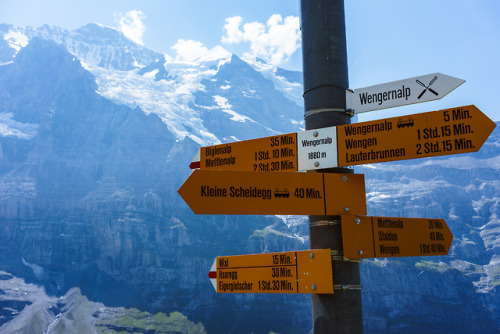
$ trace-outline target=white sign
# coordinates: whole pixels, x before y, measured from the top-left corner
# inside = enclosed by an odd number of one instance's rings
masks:
[[[363,88],[357,89],[353,91],[346,91],[346,100],[347,108],[353,110],[356,114],[370,111],[430,101],[440,99],[465,82],[466,81],[439,73],[434,73],[428,75],[420,76]]]
[[[303,171],[334,167],[338,166],[337,155],[337,131],[336,127],[328,127],[319,129],[303,131],[297,133],[297,145],[298,167],[298,171]]]

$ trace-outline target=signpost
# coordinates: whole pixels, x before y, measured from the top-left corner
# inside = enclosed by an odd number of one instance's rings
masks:
[[[333,294],[333,285],[331,259],[331,251],[327,249],[318,250],[313,250],[258,254],[218,257],[216,258],[208,275],[217,293],[300,293]]]
[[[341,219],[343,244],[344,250],[344,257],[350,259],[420,256],[426,256],[447,255],[449,251],[453,238],[452,234],[446,223],[443,219],[409,218],[377,217],[363,216],[342,215]]]
[[[366,202],[364,176],[360,174],[351,174],[345,175],[317,173],[276,173],[258,172],[195,170],[178,191],[181,196],[195,214],[217,214],[262,215],[275,214],[298,215],[315,215],[366,214]]]
[[[370,111],[424,102],[440,99],[465,82],[465,80],[460,79],[439,73],[425,75],[377,85],[358,89],[351,91],[346,91],[346,98],[347,108],[352,110],[356,113],[362,113]]]
[[[245,171],[296,171],[309,170],[420,158],[478,151],[496,125],[474,105],[359,123],[343,125],[277,136],[256,139],[201,148],[201,163],[191,165],[206,169],[240,170]]]

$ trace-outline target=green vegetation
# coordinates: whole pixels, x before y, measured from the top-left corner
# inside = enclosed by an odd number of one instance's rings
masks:
[[[500,284],[500,266],[496,265],[497,266],[491,266],[488,268],[488,272],[489,276],[493,278],[491,282],[492,285],[495,286],[499,286]]]
[[[112,324],[118,327],[135,328],[146,328],[148,324],[148,312],[141,312],[134,308],[127,310],[127,314],[122,317],[116,319],[116,321]]]
[[[95,323],[99,333],[113,334],[132,333],[153,333],[158,334],[177,333],[206,334],[206,331],[202,323],[195,324],[180,312],[173,312],[168,315],[164,313],[149,314],[148,312],[142,312],[134,308],[132,309],[120,309],[112,314],[101,318]]]

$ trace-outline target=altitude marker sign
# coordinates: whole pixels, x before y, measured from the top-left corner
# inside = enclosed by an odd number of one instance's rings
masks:
[[[360,174],[293,173],[275,173],[261,172],[201,170],[195,170],[178,191],[178,192],[195,214],[273,215],[277,214],[292,215],[338,215],[348,213],[366,215],[366,201],[364,175]]]
[[[333,294],[333,286],[331,256],[330,249],[313,250],[273,253],[256,254],[233,256],[221,256],[216,258],[208,275],[217,293],[300,293]]]
[[[338,160],[339,166],[346,166],[438,156],[478,151],[496,126],[497,125],[473,105],[412,115],[346,125],[337,127],[338,152]]]
[[[466,81],[439,73],[434,73],[427,75],[391,82],[373,86],[357,89],[353,91],[346,91],[346,100],[347,108],[352,110],[356,113],[362,113],[370,111],[424,102],[440,99],[465,82]]]
[[[448,255],[453,238],[452,234],[446,223],[443,219],[409,218],[379,217],[361,216],[342,215],[341,219],[343,244],[344,250],[344,257],[350,259],[373,258],[401,257],[416,256],[427,256]]]

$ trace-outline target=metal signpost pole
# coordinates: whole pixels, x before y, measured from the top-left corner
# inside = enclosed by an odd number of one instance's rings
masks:
[[[305,115],[305,130],[316,129],[350,123],[350,116],[346,109],[346,90],[348,86],[347,55],[346,46],[344,0],[301,0],[301,23],[302,35]],[[363,333],[360,273],[359,262],[343,262],[342,238],[340,216],[310,216],[310,249],[330,248],[332,252],[333,281],[335,290],[333,295],[312,295],[312,304],[314,333]],[[321,171],[335,173],[346,173],[345,181],[349,183],[349,174],[352,170],[340,168],[335,168]],[[349,213],[349,208],[345,207],[345,214]]]

